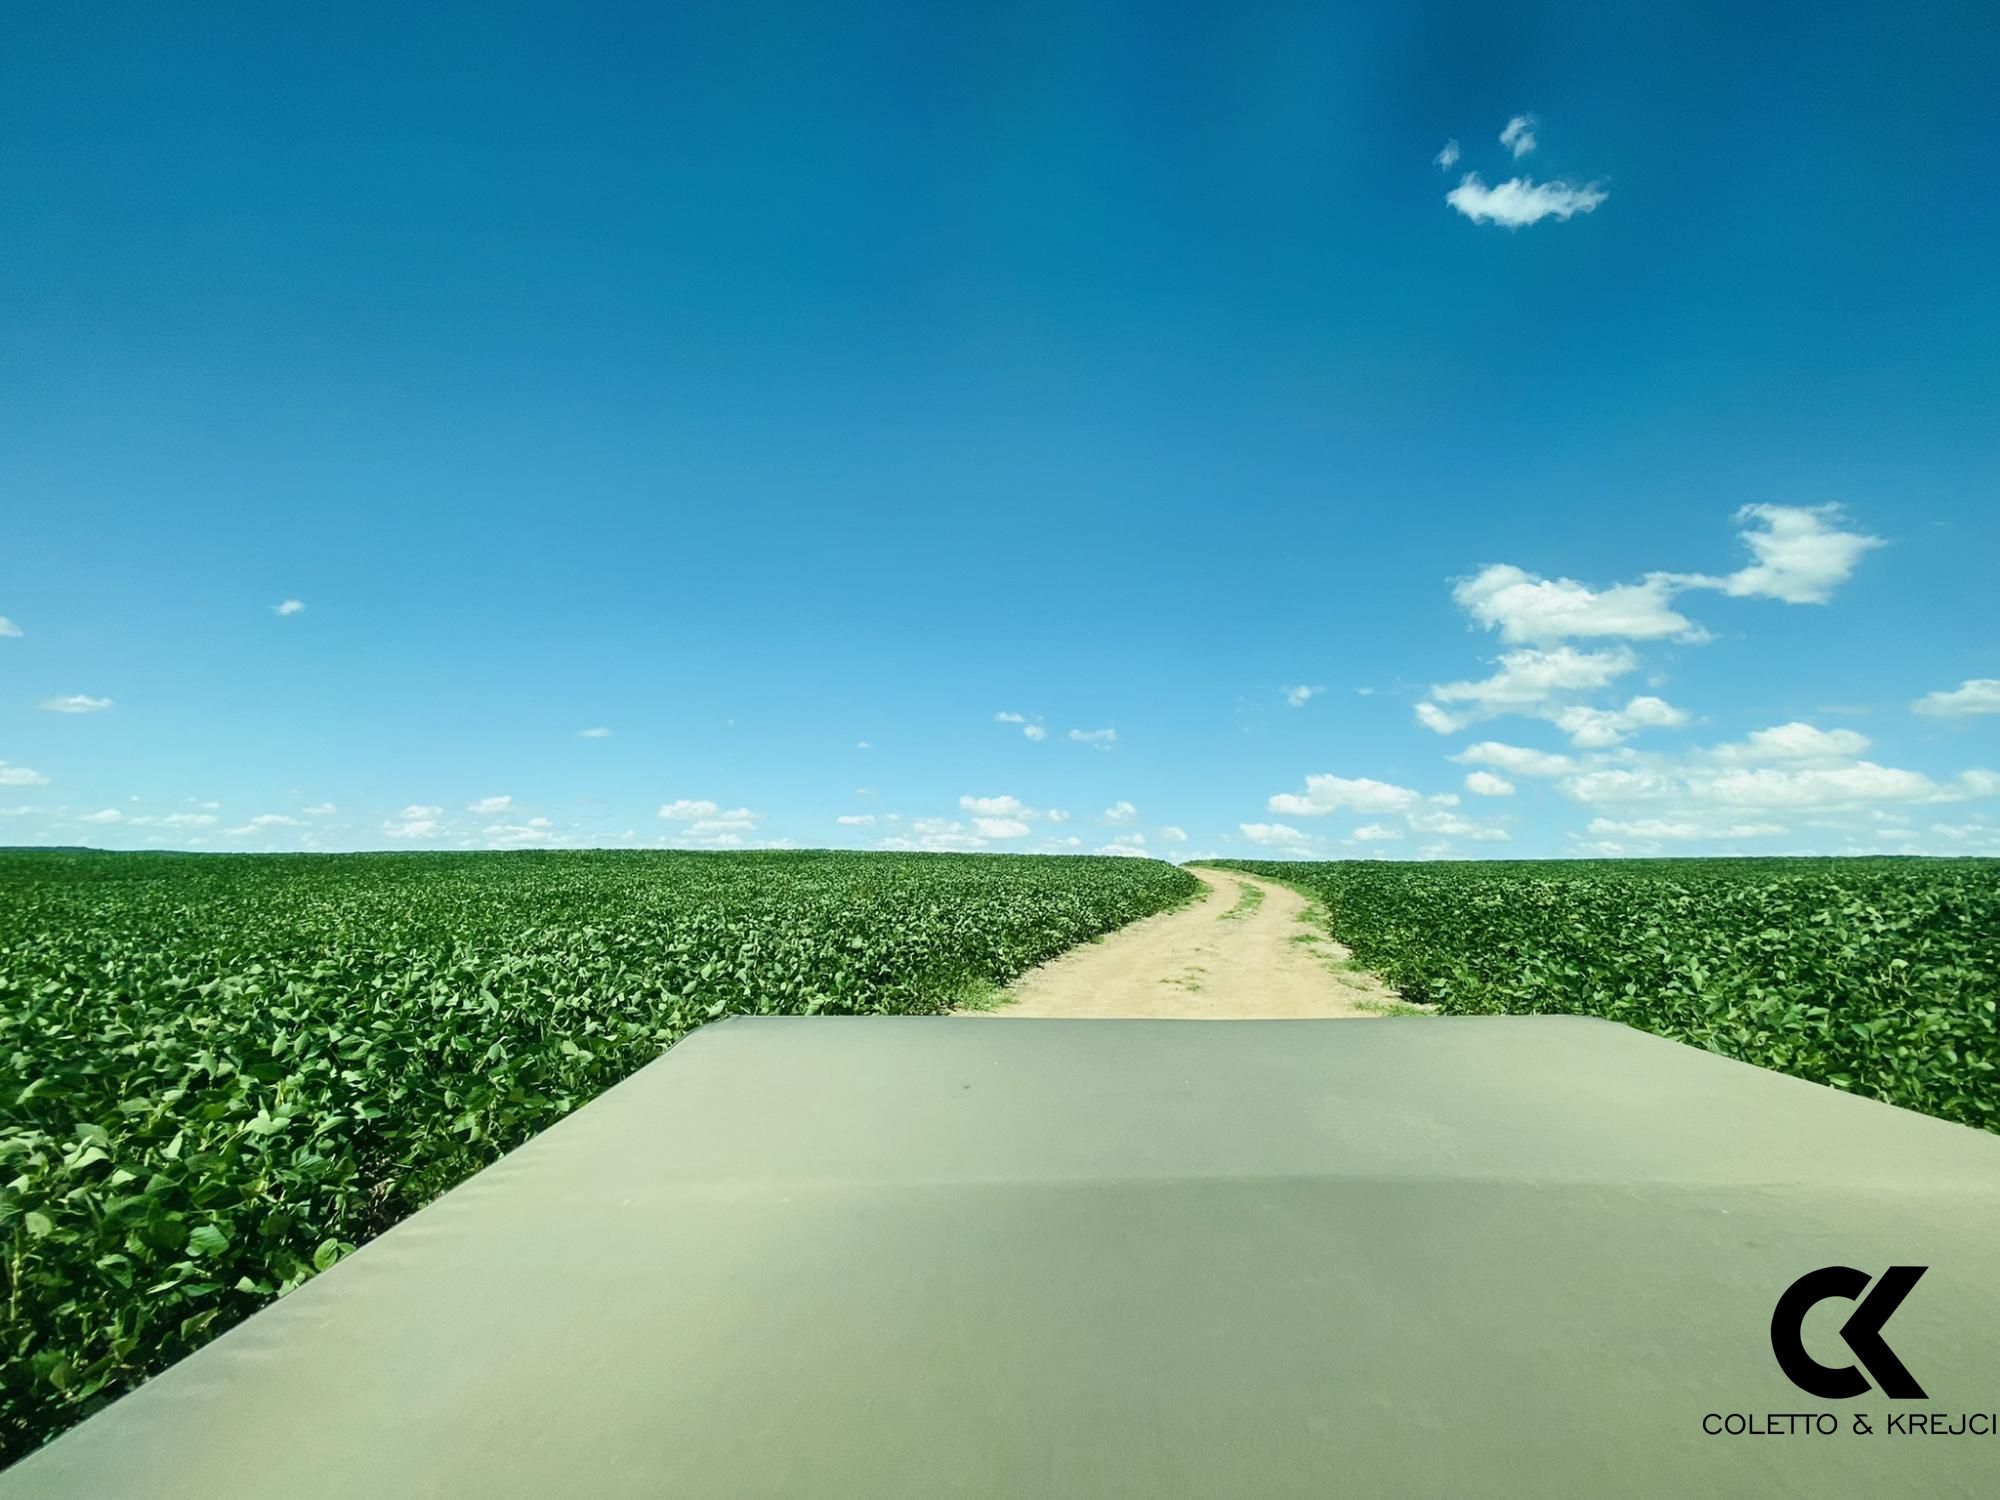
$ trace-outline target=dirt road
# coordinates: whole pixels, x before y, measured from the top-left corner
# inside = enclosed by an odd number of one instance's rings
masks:
[[[1350,967],[1348,951],[1306,920],[1307,899],[1287,887],[1234,872],[1189,868],[1209,888],[1204,898],[1189,907],[1141,920],[1034,969],[1010,986],[989,1014],[999,1017],[1137,1017],[1218,1019],[1366,1017],[1404,1008],[1378,978]]]

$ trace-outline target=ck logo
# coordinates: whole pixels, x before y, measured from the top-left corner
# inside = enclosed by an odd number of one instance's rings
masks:
[[[1829,1399],[1851,1398],[1870,1390],[1870,1375],[1886,1396],[1896,1399],[1923,1399],[1927,1395],[1884,1340],[1881,1330],[1928,1268],[1923,1266],[1891,1266],[1870,1289],[1868,1274],[1848,1266],[1828,1266],[1803,1275],[1780,1296],[1773,1314],[1770,1332],[1772,1347],[1782,1370],[1793,1383],[1810,1394]],[[1802,1341],[1802,1325],[1808,1310],[1829,1297],[1858,1302],[1838,1333],[1859,1363],[1832,1369],[1808,1356]]]

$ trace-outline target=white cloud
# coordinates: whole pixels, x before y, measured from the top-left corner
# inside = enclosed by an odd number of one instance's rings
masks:
[[[1187,842],[1188,836],[1184,829],[1173,825],[1166,825],[1157,830],[1158,835],[1162,842],[1172,844],[1180,844]]]
[[[1481,741],[1449,758],[1458,764],[1489,765],[1524,776],[1555,777],[1576,769],[1571,757],[1493,741]]]
[[[1760,768],[1727,771],[1710,779],[1693,782],[1691,789],[1700,798],[1738,807],[1776,809],[1824,809],[1880,802],[1906,802],[1925,803],[1955,800],[1955,795],[1924,774],[1860,761],[1847,767],[1798,769]]]
[[[508,810],[512,804],[511,795],[501,794],[481,798],[468,805],[466,811],[477,815],[488,816],[495,815]]]
[[[1684,575],[1654,572],[1638,583],[1597,590],[1570,578],[1547,579],[1508,564],[1492,564],[1454,586],[1453,599],[1483,627],[1499,630],[1503,641],[1546,645],[1575,637],[1621,637],[1635,639],[1704,639],[1706,633],[1668,605],[1673,594],[1687,583]]]
[[[1461,803],[1461,797],[1456,793],[1448,793],[1433,794],[1426,799],[1429,804],[1448,807],[1458,807]]]
[[[752,832],[758,825],[761,816],[746,808],[740,807],[716,812],[713,816],[698,818],[688,824],[687,833],[697,837]]]
[[[611,737],[612,733],[610,728],[603,726],[594,726],[577,731],[577,737],[599,739]]]
[[[1011,795],[984,797],[964,795],[958,799],[960,809],[967,812],[994,817],[1017,817],[1028,811],[1023,803]]]
[[[1595,184],[1577,186],[1561,180],[1538,184],[1529,178],[1514,178],[1489,188],[1475,171],[1468,173],[1445,199],[1456,210],[1476,223],[1494,223],[1512,229],[1531,225],[1552,216],[1564,222],[1578,213],[1589,213],[1606,200],[1609,194]]]
[[[413,805],[404,808],[399,818],[385,820],[382,826],[386,835],[397,838],[421,838],[433,836],[438,832],[443,809],[436,805]]]
[[[1492,797],[1515,795],[1516,789],[1514,784],[1499,776],[1486,771],[1473,771],[1464,778],[1465,788],[1473,794]]]
[[[1441,735],[1453,734],[1466,726],[1472,719],[1451,715],[1433,703],[1421,702],[1415,706],[1414,713],[1419,723]]]
[[[6,807],[0,807],[0,816],[23,816],[41,813],[46,810],[31,805],[23,804]]]
[[[850,814],[836,816],[837,825],[853,827],[872,827],[876,820],[874,814]]]
[[[986,847],[988,841],[979,835],[966,833],[958,821],[936,818],[914,819],[910,825],[911,836],[895,836],[879,841],[878,847],[886,849],[917,850],[936,852],[966,852]]]
[[[1308,835],[1288,825],[1275,823],[1239,823],[1238,828],[1243,838],[1255,844],[1301,853],[1310,851],[1312,840]]]
[[[719,809],[716,803],[706,800],[679,799],[662,805],[659,809],[657,816],[663,819],[678,821],[687,821],[715,816]]]
[[[284,814],[266,813],[253,816],[241,825],[223,830],[225,836],[238,837],[262,832],[275,827],[291,827],[304,826],[299,819]],[[414,809],[406,809],[406,815],[414,812],[437,813],[438,809]],[[154,819],[135,819],[131,821],[151,823]],[[390,825],[385,824],[385,831],[390,831]],[[208,822],[215,821],[211,817]]]
[[[1049,809],[1045,815],[1050,822],[1059,824],[1067,822],[1071,815],[1067,810],[1057,809]]]
[[[1094,851],[1096,855],[1139,858],[1148,857],[1144,846],[1144,840],[1142,836],[1135,834],[1120,838]]]
[[[272,612],[282,617],[289,617],[301,612],[305,609],[305,605],[296,598],[287,598],[280,603],[271,607]]]
[[[1484,679],[1441,684],[1431,688],[1432,698],[1442,702],[1470,702],[1489,712],[1503,712],[1541,704],[1557,693],[1599,689],[1639,666],[1637,656],[1624,646],[1584,652],[1565,645],[1554,650],[1522,649],[1502,653],[1498,671]]]
[[[980,835],[993,839],[1008,839],[1026,836],[1031,830],[1027,823],[1017,819],[994,817],[976,817],[972,824]]]
[[[1103,821],[1114,824],[1128,824],[1136,819],[1138,810],[1130,801],[1120,800],[1104,810],[1102,817]]]
[[[1000,711],[993,716],[996,722],[1021,726],[1023,735],[1031,741],[1040,742],[1047,738],[1047,730],[1039,721],[1040,715],[1032,716],[1012,711]],[[1072,739],[1081,737],[1072,731]]]
[[[211,813],[178,813],[161,816],[156,820],[161,826],[172,827],[204,827],[211,826],[219,820]]]
[[[1959,717],[2000,712],[2000,679],[1966,679],[1956,690],[1931,692],[1911,704],[1912,711],[1920,714],[1942,717]]]
[[[855,746],[856,750],[863,751],[871,750],[873,747],[871,742],[863,740],[857,742]]]
[[[1326,691],[1325,686],[1296,685],[1281,688],[1287,706],[1294,708],[1302,707],[1313,697]]]
[[[1308,775],[1305,795],[1287,793],[1273,795],[1267,802],[1268,811],[1281,814],[1312,816],[1329,814],[1345,809],[1363,812],[1388,812],[1406,810],[1423,800],[1417,791],[1367,778],[1347,779],[1331,775]]]
[[[1368,824],[1356,828],[1353,835],[1354,840],[1362,842],[1381,842],[1399,840],[1403,837],[1402,832],[1392,826],[1384,824]]]
[[[1623,709],[1610,710],[1581,706],[1573,706],[1552,712],[1547,716],[1570,736],[1572,744],[1580,748],[1603,748],[1620,744],[1638,729],[1652,727],[1678,727],[1688,722],[1688,714],[1657,697],[1642,696],[1631,699]]]
[[[1509,119],[1499,137],[1500,143],[1509,149],[1516,160],[1535,150],[1538,142],[1535,132],[1538,122],[1533,114],[1520,114]]]
[[[333,816],[337,811],[337,806],[329,801],[315,804],[301,809],[304,814],[310,816]]]
[[[5,762],[0,762],[0,785],[15,786],[46,785],[50,779],[44,775],[28,767],[10,765]]]
[[[110,709],[113,705],[113,699],[106,697],[100,698],[82,694],[74,694],[43,700],[38,706],[41,710],[70,714],[92,713]]]
[[[1111,750],[1117,741],[1117,732],[1112,727],[1088,731],[1073,729],[1068,732],[1068,737],[1071,741],[1090,745],[1101,750]]]
[[[1759,763],[1772,761],[1843,760],[1856,758],[1869,749],[1870,741],[1862,734],[1849,729],[1823,730],[1805,723],[1795,722],[1754,731],[1742,743],[1719,746],[1708,752],[1717,760],[1733,763]]]
[[[1758,504],[1742,507],[1734,517],[1739,523],[1749,521],[1756,529],[1746,530],[1742,536],[1757,561],[1720,581],[1724,592],[1733,596],[1776,598],[1788,603],[1826,603],[1834,587],[1849,578],[1863,555],[1886,544],[1881,538],[1838,529],[1843,509],[1837,504],[1805,507]]]
[[[1567,778],[1560,783],[1563,791],[1576,800],[1587,803],[1623,803],[1639,801],[1656,801],[1676,797],[1683,788],[1677,779],[1648,770],[1613,769],[1588,771]]]
[[[1433,164],[1443,170],[1448,170],[1457,163],[1461,155],[1460,144],[1455,138],[1450,138],[1433,160]]]
[[[125,815],[117,808],[105,808],[98,811],[82,815],[78,821],[94,824],[117,824],[125,821]]]
[[[1685,840],[1706,839],[1725,840],[1782,836],[1788,831],[1780,825],[1768,823],[1746,823],[1710,825],[1692,821],[1672,821],[1661,819],[1619,820],[1598,817],[1592,819],[1587,829],[1593,834],[1653,840]]]
[[[0,638],[20,638],[23,634],[22,630],[9,618],[0,615]]]
[[[534,817],[521,824],[495,824],[487,826],[483,831],[486,847],[490,849],[507,849],[546,846],[564,842],[563,838],[555,832],[549,818]]]

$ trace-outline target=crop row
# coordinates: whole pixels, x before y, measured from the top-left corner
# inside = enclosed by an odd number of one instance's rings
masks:
[[[0,1185],[7,1324],[0,1356],[0,1458],[15,1456],[287,1290],[650,1060],[690,1029],[724,1014],[938,1012],[1090,937],[1185,897],[1196,882],[1163,863],[1115,859],[823,854],[550,854],[218,857],[37,853],[0,856]]]
[[[2000,994],[2000,860],[1774,859],[1436,863],[1245,863],[1236,867],[1290,882],[1321,902],[1333,933],[1405,997],[1454,1013],[1576,1013],[1603,1016],[1728,1056],[1981,1128],[2000,1129],[2000,1046],[1994,1005]]]

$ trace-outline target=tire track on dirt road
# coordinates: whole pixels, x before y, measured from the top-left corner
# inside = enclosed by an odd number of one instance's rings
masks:
[[[1377,977],[1352,967],[1348,952],[1310,918],[1307,898],[1286,886],[1241,873],[1190,866],[1189,871],[1209,889],[1193,904],[1130,924],[1028,972],[1001,993],[986,1014],[998,1017],[1245,1019],[1358,1018],[1409,1010]]]

